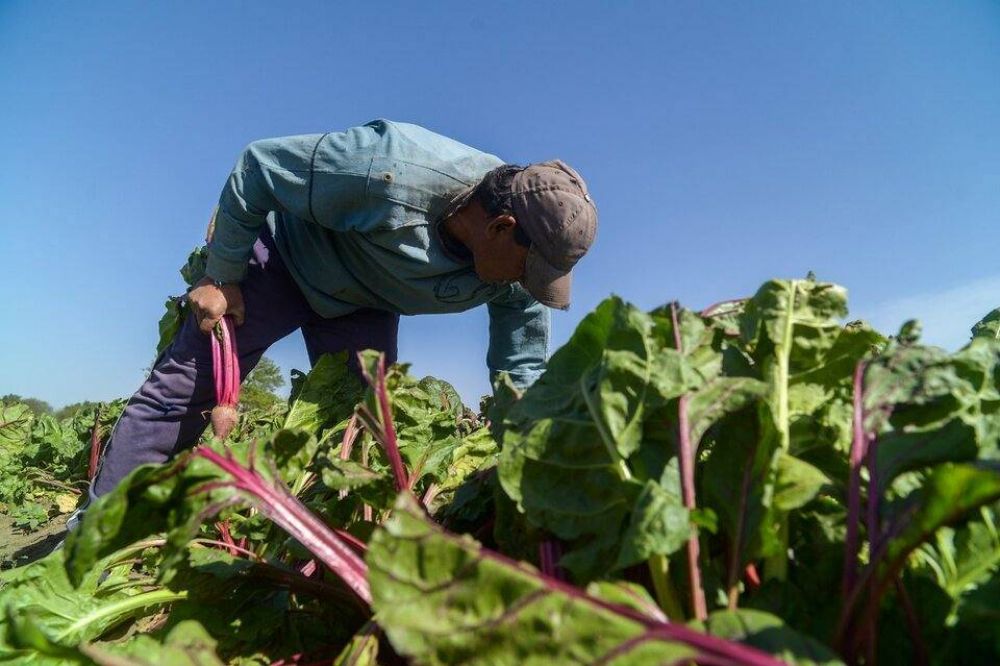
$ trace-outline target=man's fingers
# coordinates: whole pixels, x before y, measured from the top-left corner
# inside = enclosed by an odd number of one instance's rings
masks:
[[[199,327],[202,332],[207,335],[211,334],[216,324],[220,321],[221,317],[212,317],[207,315],[202,317],[199,323]]]
[[[236,325],[236,326],[240,326],[244,323],[245,317],[245,313],[244,309],[241,305],[240,307],[234,308],[227,313],[232,316]]]

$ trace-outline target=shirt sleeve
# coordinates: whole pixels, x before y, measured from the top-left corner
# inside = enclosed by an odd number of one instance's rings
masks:
[[[498,372],[507,372],[515,386],[523,390],[535,381],[544,371],[547,358],[550,333],[550,315],[549,308],[538,302],[516,283],[507,293],[488,303],[490,322],[489,326],[490,338],[487,359],[491,383],[495,383]]]
[[[371,161],[370,148],[376,137],[370,127],[358,127],[345,132],[294,136],[254,141],[242,152],[221,193],[213,237],[209,245],[207,273],[212,278],[228,282],[242,279],[253,247],[270,211],[280,211],[333,229],[351,218],[349,213],[362,205],[366,195],[368,165]]]

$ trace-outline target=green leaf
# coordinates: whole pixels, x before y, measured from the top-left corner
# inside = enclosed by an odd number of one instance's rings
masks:
[[[803,506],[815,497],[822,487],[830,483],[829,478],[815,467],[793,456],[785,454],[779,454],[777,461],[777,477],[773,500],[773,504],[778,510],[787,512]]]
[[[170,346],[188,315],[189,308],[185,300],[169,296],[164,304],[165,311],[158,323],[159,336],[156,351],[157,356]]]
[[[765,612],[745,609],[734,611],[719,611],[711,614],[705,623],[692,623],[693,627],[703,630],[712,635],[733,640],[756,647],[778,657],[786,663],[796,666],[832,666],[844,664],[831,650],[818,641],[799,633],[785,625],[780,618]]]
[[[1000,363],[1000,344],[988,339],[978,338],[953,356],[937,348],[914,345],[895,345],[868,367],[865,378],[866,427],[878,436],[877,463],[879,488],[884,492],[900,474],[944,462],[960,462],[995,456],[1000,433],[993,417],[997,398],[995,377]]]
[[[571,587],[540,577],[534,568],[491,553],[469,538],[448,534],[426,519],[414,500],[403,493],[389,521],[374,535],[367,557],[377,623],[383,627],[396,651],[422,664],[612,664],[617,666],[673,663],[696,658],[699,652],[683,642],[684,628],[662,623],[627,607],[611,605]],[[741,651],[748,649],[731,643],[719,643],[720,649]],[[756,651],[754,657],[766,657]]]
[[[368,621],[334,660],[332,666],[378,666],[379,628],[375,623]]]
[[[123,585],[120,579],[101,580],[104,564],[99,563],[84,574],[78,585],[74,586],[67,575],[62,551],[56,551],[45,558],[18,569],[0,575],[0,608],[5,616],[0,620],[0,661],[13,658],[25,659],[34,654],[63,658],[71,653],[67,650],[82,641],[94,640],[122,622],[141,616],[185,597],[185,593],[159,589],[145,591],[135,583]]]
[[[898,569],[909,554],[922,544],[932,538],[939,529],[967,518],[969,513],[1000,498],[1000,464],[993,462],[980,462],[968,464],[956,464],[948,463],[937,466],[927,477],[919,490],[914,493],[897,509],[890,531],[893,535],[887,543],[880,568],[884,575],[890,575]]]
[[[1000,308],[996,308],[985,316],[971,328],[973,338],[980,337],[1000,341]]]
[[[33,422],[34,416],[29,406],[23,403],[4,404],[0,402],[0,451],[6,450],[11,453],[17,452],[27,445]]]
[[[270,442],[268,449],[270,453],[282,480],[289,486],[303,475],[315,456],[318,446],[315,438],[308,431],[283,429],[275,433]]]
[[[322,431],[336,426],[349,418],[362,394],[363,386],[346,366],[346,351],[338,354],[323,354],[299,386],[293,398],[283,426],[284,429],[293,430],[299,429],[315,434],[318,438],[322,438]]]
[[[101,666],[223,666],[224,662],[216,654],[216,642],[197,621],[188,620],[177,624],[171,629],[162,643],[149,636],[142,635],[121,647],[92,644],[81,645],[79,649],[86,656]]]
[[[666,490],[656,482],[648,481],[639,495],[632,509],[630,523],[622,537],[622,544],[615,567],[623,568],[645,560],[654,555],[668,555],[678,550],[685,544],[691,533],[688,510],[684,507],[679,496]]]

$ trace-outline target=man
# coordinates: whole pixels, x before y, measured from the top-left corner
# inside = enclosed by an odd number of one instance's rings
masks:
[[[311,363],[324,353],[348,350],[353,370],[358,371],[354,352],[368,348],[380,350],[394,363],[399,315],[463,311],[486,303],[491,318],[487,364],[492,374],[506,371],[523,388],[539,377],[547,356],[550,308],[568,308],[572,268],[592,244],[596,230],[596,211],[581,176],[559,160],[521,168],[414,125],[379,120],[343,132],[255,141],[243,152],[221,195],[209,249],[206,276],[188,294],[192,314],[170,347],[159,356],[148,379],[129,401],[107,447],[90,495],[103,496],[140,463],[163,462],[198,441],[215,399],[209,333],[224,314],[234,315],[243,378],[273,342],[301,328]]]

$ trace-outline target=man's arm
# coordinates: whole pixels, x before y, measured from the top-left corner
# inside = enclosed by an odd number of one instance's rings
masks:
[[[487,357],[491,383],[493,383],[498,372],[508,372],[516,387],[523,389],[533,383],[543,372],[547,358],[550,329],[550,315],[549,308],[536,301],[518,284],[510,286],[509,292],[488,303],[490,319],[490,339]]]
[[[283,211],[302,219],[337,229],[364,200],[372,145],[377,141],[377,132],[370,126],[361,126],[339,133],[304,135],[262,140],[251,143],[240,156],[221,193],[213,237],[209,247],[207,276],[225,282],[239,281],[243,277],[251,251],[270,211]]]

